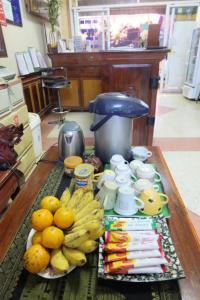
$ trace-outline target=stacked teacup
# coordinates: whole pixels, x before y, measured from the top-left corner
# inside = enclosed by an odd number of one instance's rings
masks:
[[[162,195],[158,193],[159,191],[159,187],[158,183],[162,180],[160,175],[151,164],[146,164],[145,161],[153,154],[144,147],[132,147],[132,152],[134,160],[130,162],[126,161],[122,155],[118,154],[113,155],[110,161],[110,166],[111,170],[105,170],[102,174],[98,182],[97,186],[100,190],[97,195],[97,196],[106,210],[114,209],[115,212],[119,214],[124,216],[128,216],[136,214],[138,210],[146,212],[145,207],[145,203],[146,197],[145,191],[155,191],[157,196]]]

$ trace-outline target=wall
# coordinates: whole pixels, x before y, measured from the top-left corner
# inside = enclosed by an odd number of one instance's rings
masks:
[[[16,72],[18,75],[18,70],[15,58],[15,52],[26,51],[28,47],[34,47],[39,50],[44,54],[46,53],[46,44],[45,40],[44,27],[42,23],[42,20],[36,17],[29,14],[26,10],[25,5],[25,1],[20,1],[21,13],[22,17],[23,27],[20,27],[8,24],[6,27],[2,26],[3,33],[7,51],[8,57],[4,58],[0,58],[0,65],[5,66]]]
[[[60,19],[60,25],[61,37],[65,39],[70,38],[71,36],[70,20],[69,13],[69,4],[68,0],[64,0],[61,8]]]

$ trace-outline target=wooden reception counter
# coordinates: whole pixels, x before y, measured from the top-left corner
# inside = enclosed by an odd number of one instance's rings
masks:
[[[157,50],[118,51],[96,52],[65,53],[53,54],[49,54],[53,66],[62,66],[67,68],[68,77],[71,83],[70,87],[60,91],[61,101],[63,106],[78,110],[87,110],[88,104],[90,100],[95,99],[97,95],[103,92],[114,92],[112,91],[123,92],[135,96],[146,102],[149,106],[149,113],[148,117],[144,117],[134,121],[134,134],[133,141],[134,145],[152,145],[153,131],[155,116],[156,100],[159,77],[159,62],[164,59],[169,51],[168,49],[161,49]]]

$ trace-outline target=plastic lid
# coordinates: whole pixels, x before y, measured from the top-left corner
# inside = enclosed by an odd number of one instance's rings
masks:
[[[79,177],[80,178],[86,178],[90,176],[94,171],[94,166],[90,164],[84,163],[79,165],[75,168],[74,172],[75,176]]]
[[[77,166],[81,164],[82,164],[83,161],[81,157],[77,156],[70,156],[66,158],[65,157],[64,164],[64,165],[66,168],[73,169]]]
[[[38,114],[34,113],[28,113],[29,121],[30,128],[33,129],[38,126],[41,122],[41,120]]]
[[[62,130],[66,132],[67,131],[78,131],[80,130],[80,126],[77,122],[73,121],[65,121],[65,122],[62,127],[61,130],[62,132]]]
[[[124,117],[137,117],[142,116],[147,114],[149,110],[149,106],[144,102],[140,99],[134,98],[125,94],[116,92],[112,92],[110,93],[105,93],[98,95],[94,101],[90,101],[89,106],[89,111],[95,113],[102,115],[116,115]]]

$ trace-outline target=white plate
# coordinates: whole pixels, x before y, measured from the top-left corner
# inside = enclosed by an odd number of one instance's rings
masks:
[[[71,266],[66,272],[58,273],[60,274],[56,273],[55,272],[51,267],[46,268],[43,272],[38,273],[36,273],[40,276],[47,279],[54,279],[62,277],[66,275],[72,271],[72,270],[76,268],[76,266]],[[31,245],[32,247],[32,238],[34,234],[37,231],[33,229],[31,229],[30,233],[29,233],[26,246],[26,251]]]

